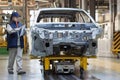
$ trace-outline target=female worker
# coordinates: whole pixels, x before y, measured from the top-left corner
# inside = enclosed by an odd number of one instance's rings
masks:
[[[17,12],[13,12],[11,15],[10,21],[9,25],[8,23],[6,27],[7,33],[7,46],[9,53],[8,69],[8,71],[9,74],[14,74],[13,69],[14,62],[16,59],[17,69],[17,74],[25,74],[26,72],[22,70],[22,56],[24,45],[24,40],[23,35],[21,35],[22,30],[24,26],[19,22],[19,18],[20,16]]]

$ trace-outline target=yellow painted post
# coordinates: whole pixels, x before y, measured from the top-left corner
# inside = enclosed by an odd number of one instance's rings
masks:
[[[24,53],[27,53],[28,44],[27,41],[27,36],[25,34],[24,39]]]
[[[87,68],[87,57],[81,57],[80,60],[80,67],[84,69],[86,72]]]
[[[44,61],[44,68],[45,70],[49,70],[50,66],[50,62],[49,58],[45,58]]]

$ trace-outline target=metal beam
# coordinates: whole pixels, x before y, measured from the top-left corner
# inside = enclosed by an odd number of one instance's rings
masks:
[[[90,12],[90,14],[93,18],[95,21],[95,0],[89,0]]]
[[[79,7],[81,10],[82,6],[82,0],[79,0]]]
[[[69,4],[68,2],[70,8],[76,8],[76,0],[69,0]]]
[[[28,6],[27,2],[29,1],[25,0],[25,14],[24,12],[25,16],[25,22],[27,28],[28,26],[28,22],[27,24],[28,20],[28,16],[27,18],[28,14]]]
[[[64,0],[64,4],[63,7],[76,8],[76,0]]]
[[[82,9],[86,10],[87,12],[88,8],[88,1],[86,0],[82,0]]]
[[[110,36],[110,40],[111,46],[110,46],[112,50],[112,46],[113,36],[114,27],[113,29],[114,25],[114,21],[113,17],[114,13],[114,5],[113,7],[114,1],[113,0],[109,0],[109,7],[110,19],[110,34],[111,32]]]

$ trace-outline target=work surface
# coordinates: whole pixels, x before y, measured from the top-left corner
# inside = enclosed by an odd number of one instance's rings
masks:
[[[86,79],[84,80],[119,80],[120,78],[120,60],[109,58],[99,58],[95,59],[89,59],[88,61],[89,65],[88,66],[88,70],[85,76],[86,76]],[[41,70],[40,72],[41,66],[40,67],[39,63],[38,59],[32,60],[31,61],[28,57],[24,56],[23,67],[23,69],[28,73],[24,75],[17,75],[15,71],[15,74],[11,75],[10,76],[7,72],[7,61],[8,61],[6,56],[1,56],[0,59],[0,80],[44,80],[41,74]],[[66,75],[58,74],[60,75],[52,74],[51,72],[51,74],[46,76],[45,79],[47,80],[51,79],[49,80],[80,80],[79,77],[78,70],[76,70],[75,76],[74,74]],[[76,63],[76,68],[78,68],[78,63],[80,62]]]

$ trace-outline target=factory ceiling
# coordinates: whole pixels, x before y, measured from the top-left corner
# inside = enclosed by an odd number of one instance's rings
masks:
[[[27,4],[28,8],[32,8],[31,9],[42,7],[40,8],[45,7],[50,7],[54,1],[57,1],[55,0],[4,0],[0,0],[0,7],[1,9],[5,9],[18,8],[23,7],[25,4],[24,5],[25,1],[27,2]],[[107,8],[108,8],[109,4],[109,0],[96,0],[96,4],[94,5],[96,5],[96,9]],[[79,6],[79,0],[76,0],[76,6]],[[88,0],[89,2],[91,0]],[[88,6],[89,4],[89,3],[88,1]],[[60,0],[57,0],[58,1]]]

